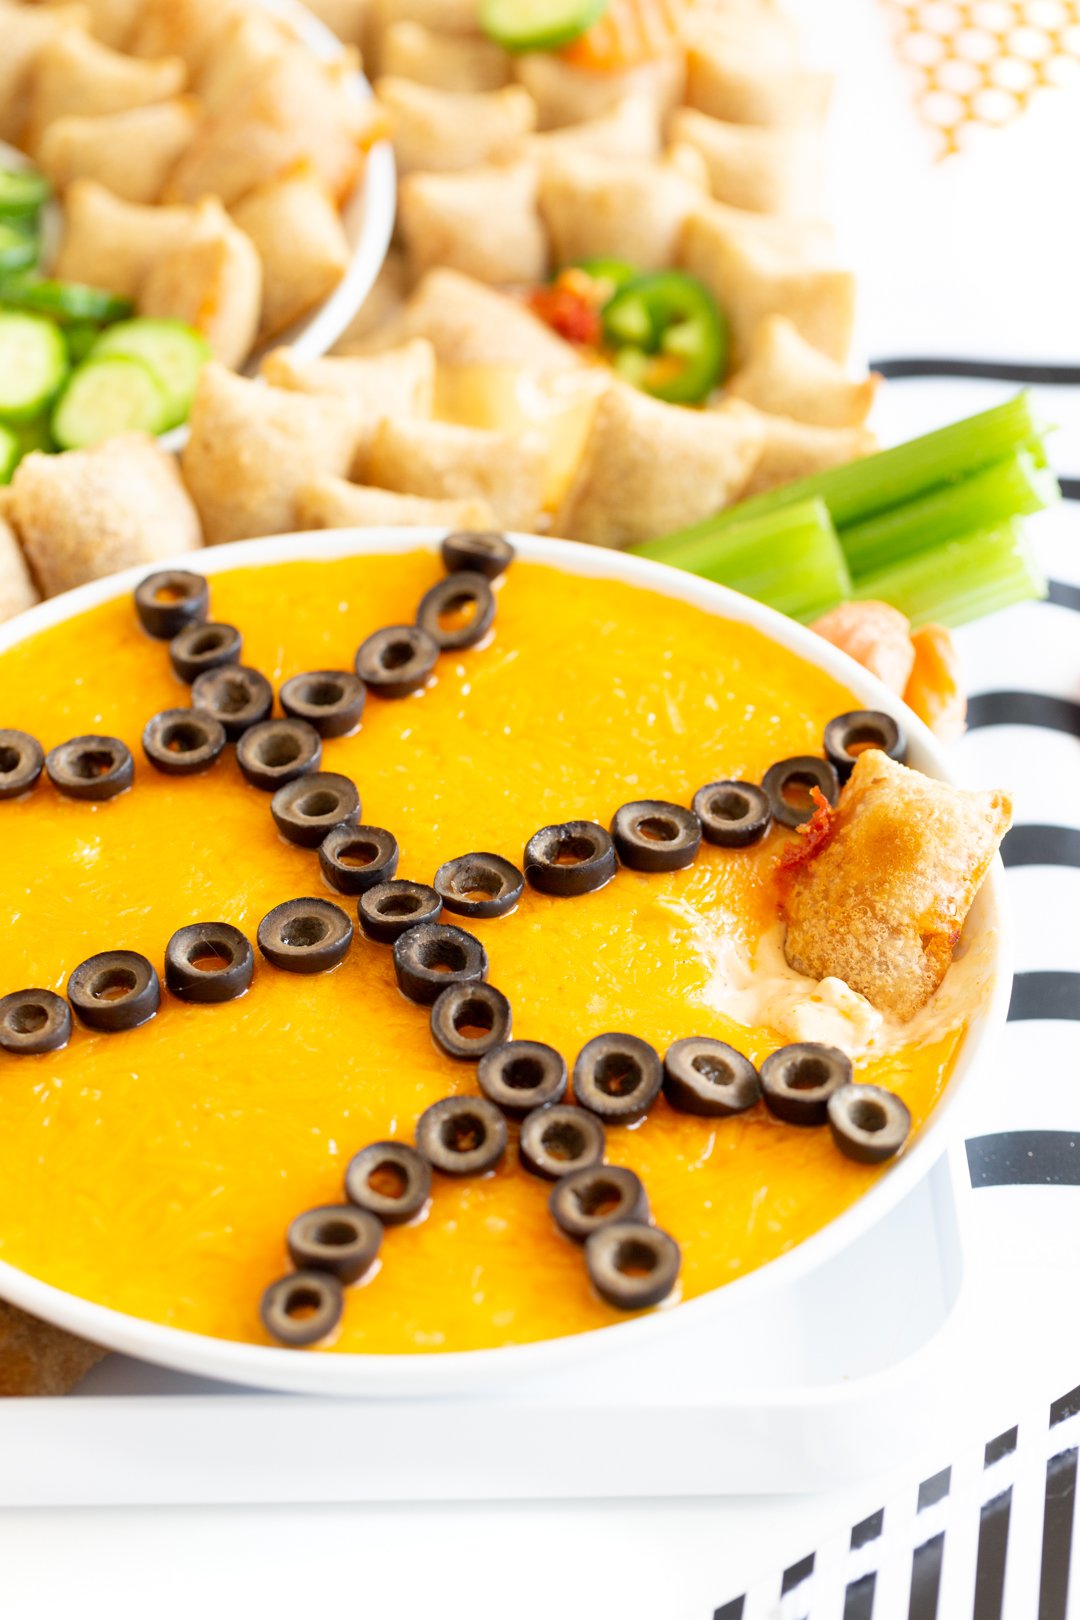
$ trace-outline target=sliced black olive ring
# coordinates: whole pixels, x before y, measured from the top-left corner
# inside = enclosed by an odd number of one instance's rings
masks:
[[[392,879],[367,889],[361,894],[357,908],[361,928],[366,937],[378,943],[393,944],[406,932],[422,924],[435,923],[441,914],[442,902],[433,887],[403,879]]]
[[[487,973],[488,961],[485,949],[475,937],[452,925],[430,923],[411,927],[395,941],[393,947],[395,971],[399,988],[407,998],[421,1005],[431,1006],[448,985],[467,983],[483,979]]]
[[[395,836],[386,829],[367,825],[334,827],[324,838],[319,847],[320,866],[326,882],[338,892],[351,895],[361,894],[394,878],[399,859],[399,848]]]
[[[134,591],[134,603],[137,615],[144,630],[156,640],[171,640],[190,624],[204,622],[209,612],[209,589],[205,577],[191,572],[167,570],[153,573],[141,581]]]
[[[291,1222],[287,1234],[287,1247],[291,1261],[298,1271],[305,1270],[331,1274],[344,1284],[356,1282],[370,1270],[377,1257],[383,1234],[382,1224],[370,1211],[351,1205],[323,1206],[302,1213]]]
[[[666,1099],[672,1107],[681,1112],[706,1117],[728,1116],[743,1112],[754,1106],[761,1097],[761,1081],[754,1064],[744,1055],[728,1044],[713,1038],[691,1037],[676,1041],[665,1053],[663,1088]]]
[[[482,980],[472,983],[451,985],[441,992],[432,1006],[430,1024],[433,1041],[447,1057],[467,1061],[480,1059],[493,1048],[509,1041],[512,1025],[512,1011],[508,999],[496,988]]]
[[[149,721],[143,731],[142,746],[149,763],[162,774],[179,777],[197,774],[209,769],[222,754],[227,740],[224,726],[210,715],[189,709],[176,708],[161,711]]]
[[[833,764],[813,756],[796,756],[774,763],[764,774],[762,786],[768,798],[773,819],[785,827],[794,828],[808,822],[814,813],[814,804],[809,791],[816,787],[830,805],[835,805],[839,794],[839,780]]]
[[[862,1163],[871,1164],[883,1162],[897,1155],[903,1148],[911,1132],[912,1122],[908,1108],[896,1094],[876,1085],[851,1083],[839,1086],[828,1098],[827,1115],[835,1143],[845,1156]]]
[[[160,985],[156,969],[143,955],[132,951],[119,950],[95,954],[79,965],[69,977],[67,995],[76,1015],[84,1025],[95,1030],[113,1033],[132,1029],[146,1022],[157,1013],[160,1002]]]
[[[0,1000],[0,1050],[19,1055],[34,1055],[58,1050],[67,1044],[72,1030],[71,1006],[62,997],[47,989],[28,989],[9,993]]]
[[[268,1333],[282,1344],[298,1348],[316,1343],[330,1335],[340,1322],[345,1304],[341,1283],[331,1273],[306,1271],[289,1274],[269,1286],[263,1294],[260,1312],[262,1322]]]
[[[774,1116],[789,1123],[804,1126],[823,1126],[827,1120],[829,1098],[838,1088],[851,1082],[853,1069],[850,1058],[838,1048],[818,1043],[807,1042],[783,1046],[765,1059],[760,1068],[761,1087],[766,1105]]]
[[[205,672],[197,676],[192,686],[192,703],[195,708],[211,715],[221,723],[230,742],[236,742],[251,727],[268,719],[273,707],[274,693],[270,682],[257,670],[245,666],[228,664]]]
[[[879,749],[901,764],[906,759],[907,745],[903,730],[892,716],[882,711],[849,711],[830,720],[824,730],[824,750],[841,783],[846,782],[854,768],[859,752],[869,748]]]
[[[322,745],[318,733],[307,722],[289,719],[265,721],[250,728],[239,740],[236,751],[237,762],[244,777],[253,786],[263,791],[273,792],[283,785],[317,769],[321,763]]]
[[[131,787],[134,777],[134,763],[130,749],[118,738],[106,736],[86,735],[71,739],[50,750],[45,761],[46,772],[55,789],[66,797],[82,800],[100,802],[111,800]]]
[[[201,673],[223,666],[239,664],[242,653],[242,636],[234,626],[217,623],[194,623],[181,630],[169,643],[169,654],[173,669],[179,679],[191,685]]]
[[[681,1261],[680,1249],[674,1239],[660,1229],[632,1221],[620,1221],[602,1226],[588,1237],[585,1244],[585,1258],[590,1279],[597,1293],[609,1304],[619,1309],[634,1310],[656,1306],[670,1294],[677,1280]]]
[[[442,562],[448,573],[463,571],[476,572],[491,581],[503,573],[514,559],[515,549],[504,533],[493,531],[461,531],[448,534],[441,544]]]
[[[595,822],[573,821],[543,827],[529,839],[524,852],[524,876],[531,886],[543,893],[563,897],[578,896],[599,889],[615,876],[617,863],[614,845],[610,834]]]
[[[426,631],[415,625],[385,627],[375,632],[362,643],[355,656],[355,672],[365,685],[381,697],[392,699],[402,698],[423,687],[434,670],[439,654],[439,646]]]
[[[549,1045],[537,1042],[508,1040],[505,1044],[494,1047],[481,1058],[477,1072],[479,1089],[510,1118],[520,1120],[540,1108],[562,1102],[568,1087],[567,1065],[561,1054]]]
[[[649,1216],[647,1196],[639,1178],[632,1170],[613,1166],[599,1166],[576,1171],[560,1179],[555,1185],[549,1198],[549,1209],[559,1229],[575,1242],[584,1243],[593,1232],[613,1222],[647,1223]]]
[[[37,740],[27,733],[10,729],[0,729],[0,801],[9,800],[30,791],[40,778],[45,762],[45,754]]]
[[[286,716],[309,722],[323,738],[344,736],[358,728],[363,713],[366,697],[366,688],[357,674],[346,671],[314,671],[292,677],[282,685],[279,695],[282,708]]]
[[[303,898],[285,902],[272,909],[260,922],[257,934],[258,947],[270,964],[287,971],[306,974],[324,972],[336,967],[347,954],[354,933],[352,921],[341,908],[323,899]]]
[[[700,846],[702,831],[697,814],[673,803],[646,800],[625,804],[616,811],[611,824],[611,833],[619,860],[630,869],[646,872],[672,871],[688,867],[693,861]]]
[[[186,925],[174,933],[167,945],[165,956],[165,982],[169,991],[180,999],[196,1004],[214,1004],[229,1001],[243,994],[250,986],[254,970],[254,954],[250,942],[241,930],[230,924],[209,922]]]
[[[581,1049],[573,1068],[573,1090],[576,1103],[610,1124],[630,1124],[642,1119],[660,1093],[663,1077],[662,1065],[656,1050],[647,1042],[630,1034],[608,1033],[593,1038]]]
[[[482,918],[502,917],[514,909],[520,898],[524,885],[524,875],[513,863],[494,853],[475,852],[446,861],[436,872],[433,885],[447,911],[458,914]]]
[[[604,1127],[596,1116],[583,1109],[566,1104],[555,1104],[534,1108],[521,1123],[519,1153],[523,1167],[543,1179],[556,1181],[573,1172],[603,1163],[606,1144]]]
[[[768,794],[756,784],[738,780],[723,780],[703,786],[693,797],[693,808],[700,821],[704,840],[721,847],[745,848],[761,840],[769,830],[772,818]]]
[[[417,610],[417,623],[444,652],[472,647],[481,640],[490,628],[495,616],[495,600],[486,576],[478,572],[452,572],[424,593]]]
[[[435,1170],[443,1174],[457,1176],[481,1174],[493,1168],[501,1159],[507,1146],[508,1132],[504,1116],[487,1099],[463,1096],[445,1098],[432,1105],[421,1114],[416,1131],[416,1148]]]
[[[342,824],[354,824],[361,813],[360,797],[354,783],[348,778],[337,773],[315,772],[297,778],[278,789],[271,800],[271,814],[279,831],[285,839],[301,847],[316,848],[321,846],[328,832]]]
[[[345,1193],[350,1202],[372,1213],[385,1225],[399,1225],[411,1220],[422,1212],[431,1194],[432,1173],[430,1165],[414,1148],[402,1143],[387,1141],[370,1144],[354,1156],[346,1170]]]

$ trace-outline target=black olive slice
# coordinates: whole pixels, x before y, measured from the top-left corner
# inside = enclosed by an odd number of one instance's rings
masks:
[[[596,1166],[577,1171],[561,1178],[555,1185],[549,1198],[549,1209],[559,1229],[575,1242],[582,1243],[595,1231],[613,1222],[629,1221],[647,1223],[649,1216],[648,1201],[641,1180],[632,1170],[613,1166]]]
[[[353,732],[360,723],[366,699],[366,688],[356,673],[345,671],[314,671],[292,677],[282,685],[279,695],[282,708],[287,716],[308,721],[323,738],[340,737]]]
[[[472,647],[482,639],[490,628],[495,616],[495,599],[487,579],[480,572],[451,572],[427,591],[422,598],[417,611],[417,623],[444,652]]]
[[[907,1105],[895,1094],[877,1085],[848,1083],[838,1087],[828,1098],[827,1117],[836,1146],[848,1157],[864,1164],[880,1163],[897,1155],[903,1148],[911,1132],[912,1120]]]
[[[683,869],[692,863],[699,849],[702,835],[701,823],[695,813],[673,803],[646,800],[625,804],[616,811],[611,824],[611,833],[619,860],[629,868],[645,872],[659,872]]]
[[[572,1172],[598,1165],[603,1161],[606,1146],[604,1127],[597,1117],[585,1110],[566,1104],[554,1104],[535,1108],[522,1121],[519,1140],[519,1152],[522,1166],[540,1178],[555,1181]]]
[[[431,1033],[436,1045],[448,1057],[465,1061],[480,1059],[493,1048],[509,1041],[512,1024],[512,1013],[509,1001],[499,990],[482,980],[473,983],[450,985],[439,994],[431,1009]]]
[[[585,1244],[585,1258],[590,1279],[597,1293],[609,1304],[619,1309],[636,1310],[658,1305],[670,1294],[676,1283],[681,1263],[680,1249],[674,1239],[658,1228],[631,1221],[619,1221],[602,1226],[588,1237]]]
[[[358,904],[358,915],[362,931],[366,937],[378,943],[393,944],[406,932],[422,924],[437,922],[442,910],[442,901],[430,886],[403,879],[392,879],[367,889],[361,894]]]
[[[795,828],[809,821],[816,809],[809,790],[817,788],[830,805],[835,805],[839,794],[839,780],[833,764],[814,756],[796,756],[774,763],[764,774],[762,786],[768,798],[773,819],[784,827]]]
[[[156,640],[171,640],[190,624],[203,622],[209,613],[209,590],[206,578],[188,571],[167,570],[153,573],[142,580],[134,591],[134,603],[137,615],[144,630]]]
[[[381,697],[392,699],[402,698],[423,687],[435,668],[439,651],[438,645],[426,631],[415,625],[389,626],[375,632],[362,643],[355,656],[355,672],[368,688]]]
[[[9,993],[0,999],[0,1050],[19,1055],[34,1055],[58,1050],[67,1044],[72,1030],[71,1006],[62,997],[47,989],[28,989]]]
[[[361,894],[393,878],[398,865],[399,849],[396,837],[386,829],[367,825],[334,827],[324,838],[319,847],[320,866],[326,882],[340,893],[352,895]]]
[[[719,1117],[741,1113],[754,1106],[761,1096],[761,1083],[757,1070],[749,1059],[727,1043],[708,1037],[690,1037],[676,1041],[665,1053],[663,1088],[667,1101],[678,1111],[700,1116]]]
[[[879,749],[901,764],[906,760],[907,744],[903,730],[892,716],[882,711],[849,711],[830,720],[824,730],[824,748],[826,756],[835,769],[841,783],[846,782],[854,768],[859,751],[870,748]]]
[[[629,1034],[610,1033],[600,1035],[587,1042],[577,1057],[573,1071],[573,1086],[575,1101],[609,1124],[630,1124],[642,1119],[660,1093],[663,1076],[661,1061],[656,1051],[648,1042]]]
[[[853,1070],[850,1058],[838,1048],[818,1043],[806,1042],[783,1046],[765,1059],[760,1068],[761,1087],[766,1105],[773,1115],[789,1123],[804,1126],[818,1126],[826,1123],[829,1097],[841,1086],[851,1083]]]
[[[257,670],[245,666],[228,664],[199,674],[192,685],[192,703],[195,709],[210,714],[223,725],[228,741],[235,742],[251,727],[268,719],[272,711],[274,695],[270,682]]]
[[[524,876],[531,886],[546,894],[566,897],[581,895],[600,888],[614,877],[617,867],[614,845],[610,834],[596,823],[585,821],[572,821],[543,827],[529,839],[524,852]]]
[[[454,1176],[481,1174],[494,1167],[501,1159],[507,1146],[508,1132],[504,1116],[485,1098],[454,1096],[437,1101],[421,1114],[416,1131],[416,1148],[437,1172]]]
[[[319,1207],[302,1213],[291,1222],[287,1234],[287,1247],[291,1261],[298,1271],[305,1270],[331,1274],[344,1284],[356,1282],[370,1270],[377,1257],[383,1234],[382,1223],[370,1212],[350,1204]]]
[[[143,955],[132,951],[118,950],[96,954],[79,965],[69,977],[67,995],[76,1015],[84,1025],[97,1031],[110,1032],[126,1031],[145,1023],[157,1012],[160,1002],[160,985],[156,969]]]
[[[250,728],[239,740],[236,751],[237,762],[244,777],[251,785],[264,791],[273,792],[283,785],[317,769],[321,763],[322,745],[317,732],[304,721],[283,719],[265,721]]]
[[[165,983],[171,993],[184,1001],[201,1004],[223,1003],[241,995],[250,987],[254,970],[254,955],[251,944],[242,931],[230,924],[209,922],[186,925],[174,933],[167,945],[165,956]]]
[[[264,957],[275,966],[288,971],[307,974],[327,971],[337,966],[347,954],[354,933],[352,921],[341,908],[326,900],[315,898],[304,898],[285,902],[272,909],[261,921],[257,933],[257,942]]]
[[[431,1005],[448,985],[467,983],[483,979],[487,973],[488,961],[485,949],[472,935],[452,925],[425,923],[413,927],[398,937],[393,946],[395,972],[399,988],[407,998],[421,1005]],[[361,904],[369,897],[363,896]]]
[[[269,1334],[283,1344],[298,1348],[316,1343],[330,1335],[340,1322],[345,1304],[341,1283],[331,1273],[303,1271],[290,1274],[270,1285],[263,1294],[260,1313],[263,1324]]]
[[[149,721],[143,731],[142,745],[149,763],[162,774],[179,777],[197,774],[209,769],[221,755],[226,743],[226,732],[222,724],[211,716],[191,709],[176,708],[161,711]]]
[[[544,1043],[525,1041],[508,1041],[484,1054],[478,1066],[477,1079],[480,1090],[510,1118],[520,1120],[540,1108],[561,1102],[567,1092],[568,1074],[566,1062],[558,1051]]]
[[[454,858],[440,866],[434,878],[434,887],[447,911],[458,914],[482,918],[502,917],[512,911],[520,898],[524,885],[524,876],[513,863],[496,854],[477,852]]]
[[[99,802],[111,800],[131,787],[134,777],[134,764],[130,749],[118,738],[106,736],[86,735],[71,739],[50,750],[46,757],[45,768],[49,779],[58,792],[69,798]]]
[[[448,573],[466,571],[480,574],[492,581],[506,570],[515,557],[515,549],[504,533],[493,531],[461,531],[448,534],[441,544],[442,562]]]
[[[345,1194],[353,1204],[372,1213],[385,1225],[399,1225],[411,1220],[423,1211],[431,1192],[432,1173],[430,1165],[414,1148],[402,1143],[389,1141],[370,1144],[354,1156],[347,1169],[345,1179]]]
[[[341,774],[325,772],[314,772],[300,777],[280,787],[274,794],[270,805],[271,813],[280,833],[289,841],[302,847],[316,848],[321,846],[328,832],[342,824],[353,824],[358,820],[361,810],[359,794],[353,782]]]
[[[758,784],[737,780],[723,780],[703,786],[694,795],[693,808],[700,821],[704,839],[714,845],[730,848],[745,848],[761,840],[770,828],[772,816],[768,795]]]
[[[0,729],[0,801],[12,799],[30,791],[40,778],[45,762],[45,754],[37,740],[27,733],[10,729]]]
[[[242,652],[242,636],[234,626],[217,623],[194,623],[181,630],[169,643],[169,654],[173,669],[179,679],[191,685],[202,672],[223,666],[239,664]]]

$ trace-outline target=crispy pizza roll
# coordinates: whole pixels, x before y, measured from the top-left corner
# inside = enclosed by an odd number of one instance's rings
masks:
[[[37,603],[40,597],[12,525],[7,519],[7,502],[0,512],[0,622],[7,620]]]
[[[436,370],[434,348],[424,339],[414,339],[397,348],[367,357],[330,357],[303,362],[287,348],[272,351],[262,361],[261,374],[272,386],[309,394],[341,396],[356,408],[359,421],[353,464],[358,477],[363,475],[378,425],[385,418],[430,419],[433,412]]]
[[[814,978],[839,977],[881,1011],[906,1021],[934,994],[948,969],[968,911],[1011,820],[1011,803],[1003,792],[963,792],[894,762],[878,749],[861,753],[831,819],[830,835],[783,875],[783,909],[787,924],[785,952],[792,967]]]
[[[445,266],[490,283],[537,283],[545,278],[547,267],[547,240],[537,207],[538,178],[534,164],[522,162],[503,167],[491,165],[451,174],[415,173],[404,177],[398,189],[399,224],[414,279],[435,266]]]
[[[352,483],[338,478],[326,476],[314,480],[298,492],[296,507],[298,524],[303,528],[324,529],[377,526],[439,525],[466,530],[489,530],[498,527],[491,506],[481,499],[435,500]]]
[[[671,141],[692,145],[706,161],[711,193],[719,201],[751,212],[815,215],[822,207],[824,163],[821,136],[812,129],[771,128],[723,121],[692,108],[677,109],[668,128]]]
[[[601,396],[575,477],[555,522],[555,532],[570,538],[611,547],[627,547],[711,516],[741,496],[762,449],[761,417],[734,401],[705,413],[655,400],[622,383],[615,383]]]
[[[360,308],[335,345],[335,352],[343,354],[370,352],[396,344],[400,339],[408,288],[408,278],[405,260],[401,250],[391,247],[372,287]]]
[[[376,16],[376,0],[307,0],[308,7],[342,42],[358,47],[362,56],[371,49],[374,39]]]
[[[0,1397],[60,1396],[69,1392],[108,1353],[100,1348],[0,1301]]]
[[[852,380],[843,367],[809,344],[786,316],[772,315],[764,317],[752,331],[741,368],[727,381],[727,392],[767,412],[823,427],[856,427],[864,423],[872,407],[881,377],[872,373]]]
[[[439,367],[455,368],[512,365],[524,372],[548,374],[578,368],[584,364],[578,352],[516,300],[454,269],[434,269],[423,278],[406,307],[401,330],[409,336],[426,338],[433,346]]]
[[[251,10],[232,17],[225,27],[216,32],[200,64],[194,85],[208,114],[216,115],[228,110],[235,102],[247,96],[260,77],[274,68],[290,45],[291,36],[270,16],[258,10]]]
[[[691,212],[702,202],[702,190],[672,164],[645,164],[574,151],[544,163],[540,189],[540,209],[550,235],[553,260],[558,266],[593,257],[611,257],[625,260],[646,271],[671,266],[682,229]]]
[[[65,31],[83,29],[88,19],[87,9],[80,4],[44,7],[35,7],[0,1],[0,139],[17,143],[23,136],[29,110],[32,81],[36,63],[47,45]]]
[[[383,488],[436,500],[483,500],[491,507],[498,525],[515,530],[533,529],[541,508],[545,477],[545,446],[537,435],[496,432],[431,421],[384,419],[378,427],[368,459],[365,481]]]
[[[146,57],[173,55],[181,57],[193,73],[197,72],[218,34],[245,12],[246,0],[141,0],[140,15],[127,47],[137,56]]]
[[[412,21],[434,30],[453,35],[476,35],[478,31],[476,0],[376,0],[377,15],[381,26],[385,29],[400,21]]]
[[[59,117],[47,126],[37,147],[36,161],[58,191],[80,178],[96,180],[116,196],[133,203],[150,204],[159,199],[167,177],[193,139],[200,115],[198,102],[191,97],[180,97],[143,107],[100,117]]]
[[[403,20],[390,24],[382,34],[379,55],[381,72],[437,88],[476,93],[499,89],[510,82],[511,70],[509,55],[497,45],[483,38],[448,34],[416,22]]]
[[[70,29],[58,32],[38,54],[34,70],[27,127],[28,143],[35,149],[48,125],[58,118],[76,116],[95,117],[142,107],[174,98],[186,86],[187,70],[181,58],[173,56],[143,61],[110,49],[80,30]]]
[[[832,227],[825,221],[789,215],[766,215],[739,208],[709,198],[698,202],[687,217],[679,240],[677,258],[698,266],[707,266],[718,239],[747,243],[751,250],[759,244],[789,260],[820,264],[832,251],[834,245]],[[713,278],[699,269],[696,273],[709,283]],[[673,151],[695,151],[691,147]]]
[[[526,53],[513,59],[512,66],[515,78],[529,91],[537,105],[539,127],[543,132],[594,119],[610,111],[629,95],[643,95],[650,101],[662,123],[681,100],[684,79],[682,59],[673,54],[627,70],[597,73],[577,68],[550,52]]]
[[[201,546],[198,517],[173,460],[146,434],[122,434],[91,449],[54,454],[31,453],[18,464],[10,489],[14,523],[31,566],[46,597],[139,563],[149,563]]]
[[[76,180],[66,191],[64,214],[64,234],[53,273],[61,279],[83,282],[123,296],[134,297],[153,264],[187,240],[198,214],[192,207],[157,207],[126,202],[93,180]]]
[[[340,217],[320,178],[308,164],[304,165],[249,192],[233,209],[234,222],[253,242],[262,264],[262,307],[259,329],[259,342],[280,333],[328,297],[341,280],[349,263],[349,246]]]
[[[581,123],[531,136],[526,147],[527,155],[542,164],[550,158],[570,157],[582,153],[618,159],[651,162],[660,157],[661,137],[659,116],[654,101],[646,95],[634,93],[626,96],[607,111]]]
[[[93,36],[114,50],[126,50],[130,41],[144,0],[79,0],[86,14],[86,25]],[[50,7],[66,4],[68,0],[45,0]]]
[[[340,397],[307,396],[238,377],[215,363],[202,369],[189,419],[189,439],[180,457],[184,478],[201,518],[207,545],[287,531],[296,526],[296,492],[322,474],[345,477],[353,461],[359,426],[355,407]]]
[[[813,623],[811,628],[876,676],[898,695],[905,694],[914,667],[916,654],[907,617],[886,602],[869,600],[842,602]]]
[[[705,35],[692,43],[687,53],[686,104],[721,121],[762,126],[821,124],[828,108],[831,86],[829,76],[792,67],[779,68],[750,49],[735,47],[722,37]]]
[[[830,468],[844,464],[871,453],[878,448],[875,436],[865,427],[835,428],[810,425],[785,417],[758,412],[763,432],[763,447],[753,474],[743,493],[745,498]]]
[[[513,84],[495,91],[465,92],[438,89],[398,77],[384,76],[375,83],[376,96],[388,117],[398,170],[402,175],[414,170],[445,171],[464,169],[513,156],[536,124],[535,105],[527,91]]]
[[[251,240],[234,224],[215,199],[206,199],[198,208],[190,237],[157,260],[140,287],[137,303],[140,315],[179,319],[203,334],[220,364],[238,368],[253,348],[258,326],[262,294],[262,270],[258,254]]]

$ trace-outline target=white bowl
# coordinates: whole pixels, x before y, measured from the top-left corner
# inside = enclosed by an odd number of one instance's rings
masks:
[[[854,1205],[788,1253],[721,1288],[666,1310],[571,1337],[503,1348],[438,1354],[368,1355],[287,1350],[214,1339],[135,1318],[73,1296],[0,1261],[0,1295],[13,1304],[109,1348],[190,1373],[274,1389],[321,1394],[376,1395],[429,1395],[488,1388],[493,1380],[516,1380],[666,1333],[681,1324],[708,1322],[731,1334],[745,1302],[762,1291],[783,1287],[855,1241],[885,1215],[931,1168],[956,1134],[960,1099],[971,1089],[979,1055],[1005,1021],[1011,982],[1001,936],[1002,869],[996,861],[964,930],[969,943],[991,930],[997,933],[991,963],[946,1093],[906,1154]],[[907,729],[910,763],[938,778],[951,779],[942,751],[927,728],[877,679],[809,630],[743,596],[693,576],[637,557],[562,540],[514,535],[520,556],[557,566],[571,574],[624,581],[691,604],[722,618],[748,624],[846,685],[866,707],[892,712]],[[231,544],[177,558],[175,566],[211,574],[235,567],[255,567],[304,558],[329,559],[370,552],[405,551],[440,540],[444,531],[418,528],[353,530],[290,535]],[[49,600],[0,627],[0,651],[104,601],[130,592],[148,570],[144,565]]]

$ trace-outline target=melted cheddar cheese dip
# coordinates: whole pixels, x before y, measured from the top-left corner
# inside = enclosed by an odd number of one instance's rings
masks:
[[[258,962],[250,992],[222,1006],[185,1005],[164,992],[160,1013],[140,1029],[110,1036],[77,1027],[67,1050],[37,1057],[0,1055],[0,1258],[62,1289],[143,1318],[228,1339],[263,1341],[258,1311],[263,1288],[287,1270],[285,1227],[303,1209],[339,1201],[350,1155],[377,1138],[411,1139],[418,1114],[444,1094],[475,1090],[474,1067],[441,1056],[430,1038],[427,1013],[396,990],[390,950],[358,934],[346,961],[333,973],[303,978]],[[688,803],[697,787],[722,777],[759,778],[774,759],[818,750],[825,721],[857,703],[841,685],[753,630],[627,584],[576,577],[518,560],[499,587],[496,626],[483,646],[441,656],[433,685],[406,701],[370,699],[358,734],[324,743],[323,766],[358,783],[364,821],[392,828],[402,848],[398,875],[428,882],[442,860],[474,850],[499,851],[519,863],[525,841],[542,824],[581,817],[607,824],[620,803],[647,796]],[[0,993],[35,985],[62,992],[74,966],[98,950],[137,949],[159,966],[173,930],[193,921],[230,921],[253,939],[264,913],[287,898],[323,894],[317,856],[279,838],[264,794],[243,783],[231,751],[205,776],[169,779],[148,767],[138,741],[152,714],[190,701],[161,645],[145,637],[126,595],[0,654],[4,724],[34,733],[46,748],[82,732],[119,735],[136,753],[134,790],[103,805],[61,799],[45,781],[27,798],[0,805]],[[571,1062],[586,1040],[604,1031],[632,1031],[662,1050],[682,1035],[716,1035],[760,1061],[784,1039],[766,1016],[749,1028],[724,1009],[731,980],[716,964],[733,953],[749,970],[777,928],[773,865],[790,834],[776,831],[747,852],[705,845],[689,870],[652,876],[622,869],[605,889],[568,901],[527,890],[513,915],[488,922],[456,919],[484,940],[492,982],[511,998],[515,1037],[551,1043]],[[419,1224],[387,1230],[377,1271],[350,1290],[334,1351],[403,1352],[475,1349],[580,1332],[619,1318],[591,1292],[581,1250],[558,1233],[546,1208],[550,1186],[520,1169],[512,1129],[510,1150],[494,1174],[461,1183],[436,1176],[431,1209]],[[828,1132],[783,1125],[763,1109],[720,1121],[679,1115],[661,1098],[636,1129],[608,1128],[608,1158],[641,1174],[655,1220],[682,1245],[681,1298],[702,1294],[784,1253],[850,1205],[880,1173],[843,1158]],[[211,576],[212,618],[242,628],[244,659],[275,682],[309,669],[350,668],[358,643],[380,625],[411,622],[420,596],[442,573],[436,556],[418,553],[254,567]],[[961,1020],[860,1062],[857,1075],[899,1092],[919,1127],[940,1096],[963,1033]]]

